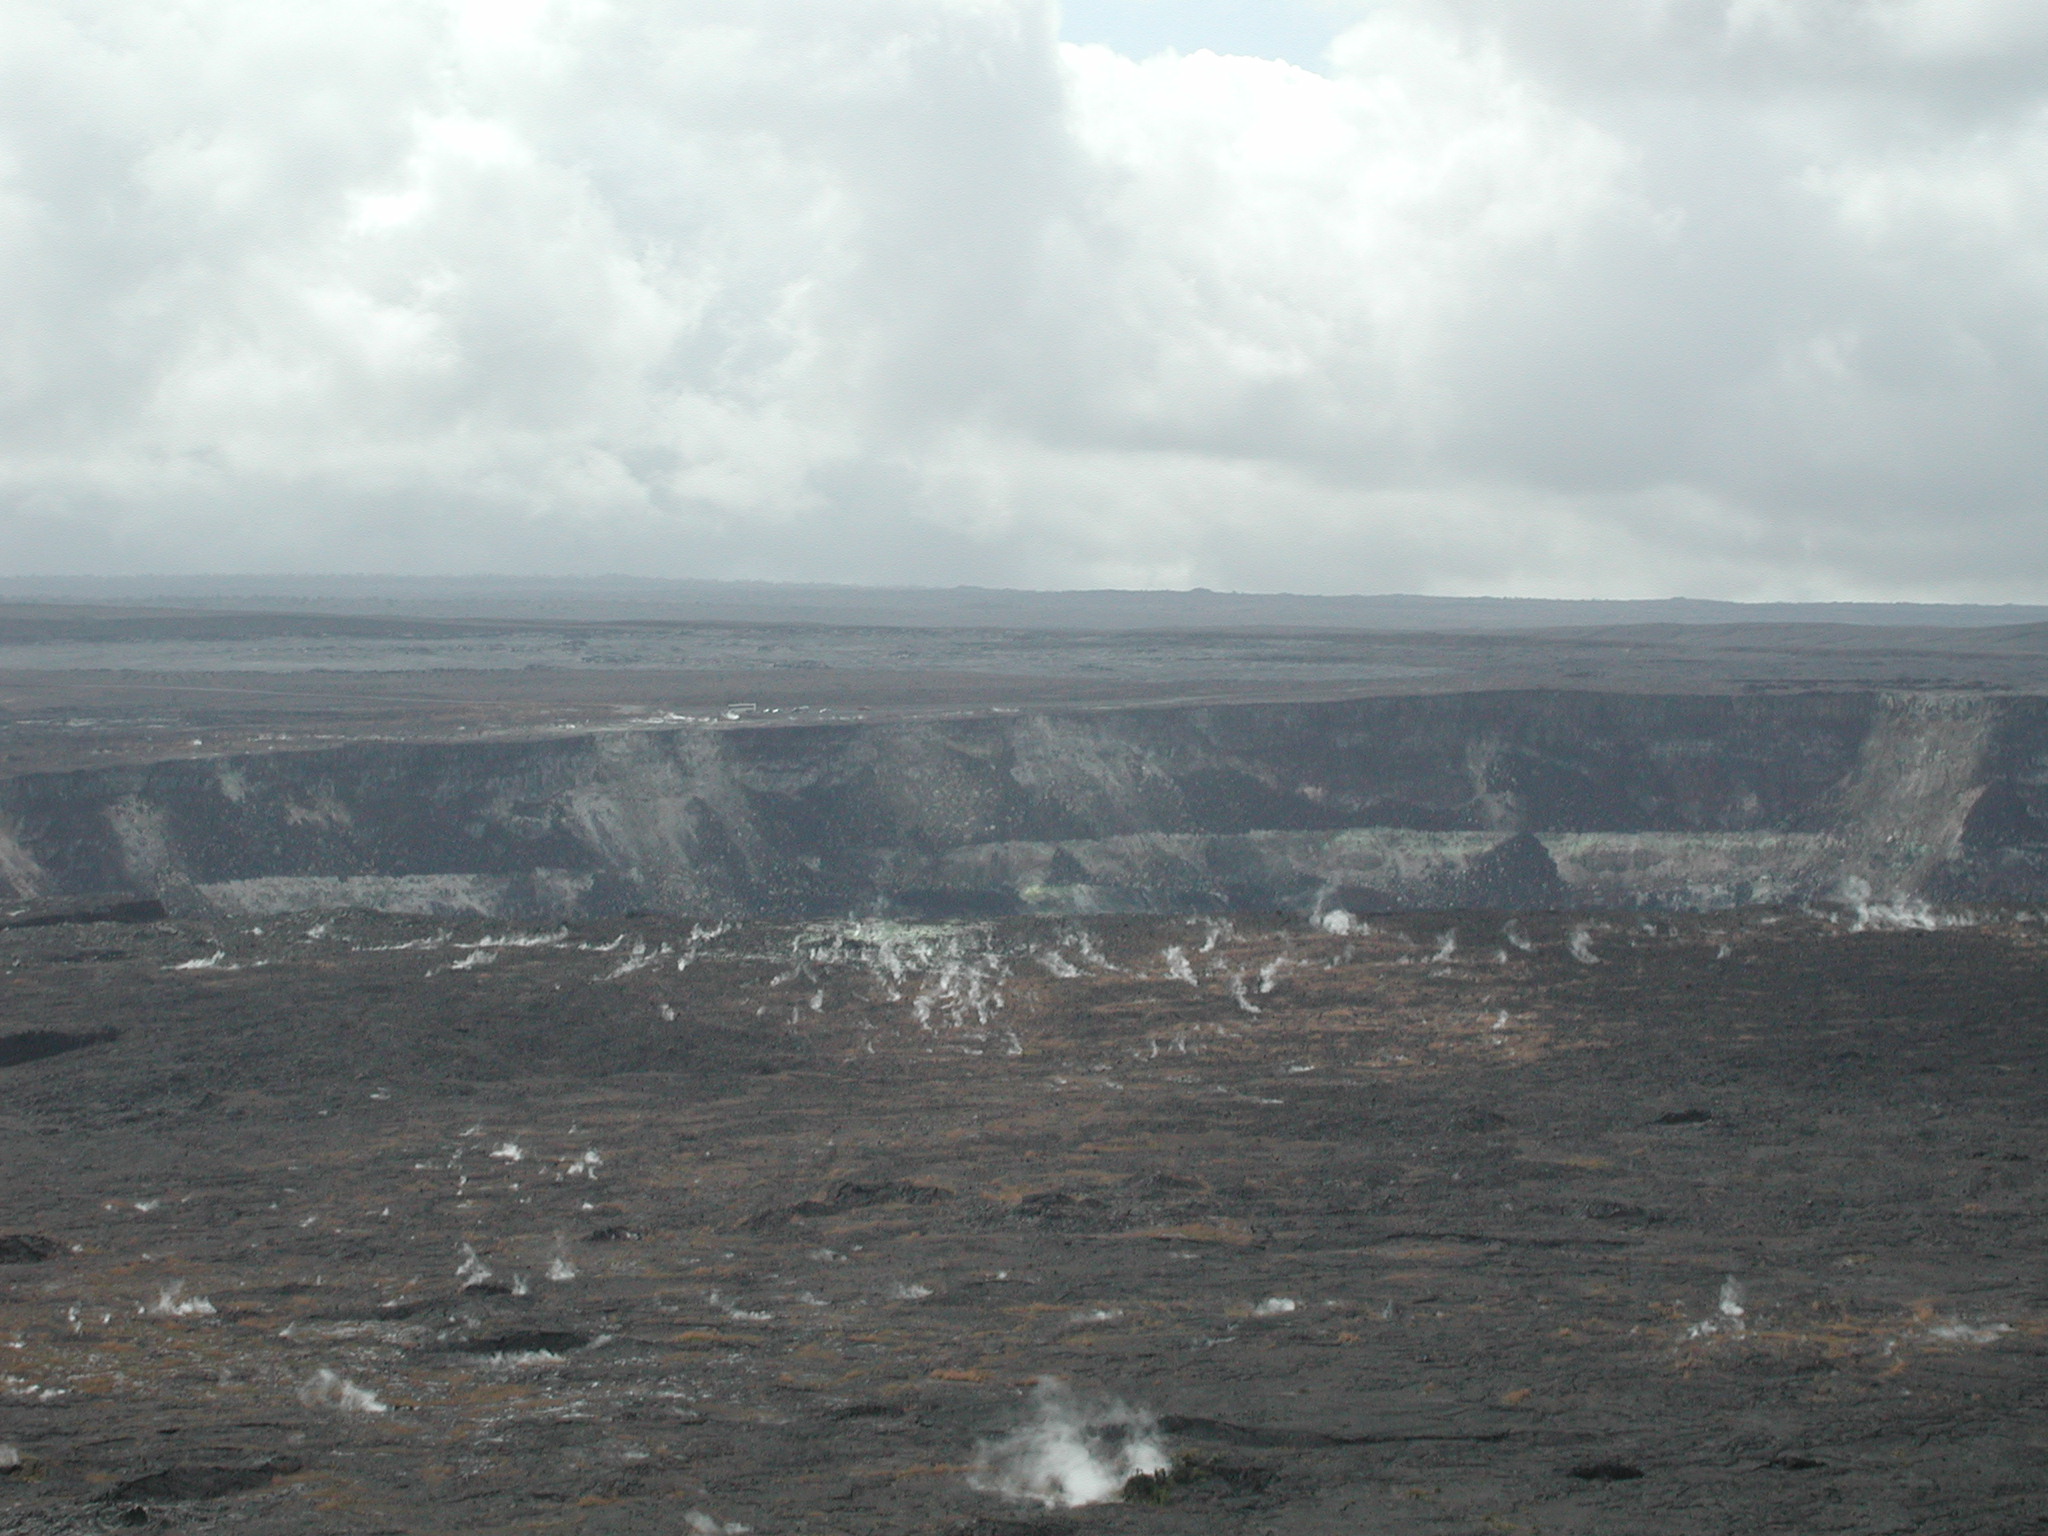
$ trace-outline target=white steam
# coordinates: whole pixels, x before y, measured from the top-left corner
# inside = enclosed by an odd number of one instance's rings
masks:
[[[598,978],[604,981],[616,980],[649,967],[674,953],[673,947],[665,941],[651,951],[644,939],[636,936],[632,950],[611,969]]]
[[[863,919],[857,922],[820,924],[806,930],[793,944],[793,963],[770,984],[779,987],[801,980],[816,988],[825,971],[843,968],[865,971],[876,989],[892,1003],[907,1002],[918,1027],[931,1033],[946,1027],[976,1039],[988,1039],[995,1017],[1005,1006],[1004,986],[1017,956],[984,924],[918,924]],[[814,1011],[822,1011],[822,993],[815,993]]]
[[[335,1411],[380,1414],[388,1412],[388,1406],[369,1391],[356,1385],[329,1368],[322,1368],[298,1388],[298,1399],[306,1408],[322,1408]]]
[[[491,1280],[493,1272],[477,1254],[470,1244],[461,1244],[463,1259],[456,1272],[461,1288],[467,1290],[484,1284]]]
[[[1034,1389],[1031,1418],[1008,1434],[979,1444],[969,1484],[978,1490],[1051,1508],[1071,1508],[1115,1500],[1130,1477],[1166,1472],[1172,1465],[1155,1417],[1115,1399],[1080,1398],[1064,1382],[1044,1380]]]
[[[1257,1005],[1250,1001],[1246,988],[1246,981],[1242,972],[1232,974],[1230,981],[1230,990],[1233,1001],[1240,1010],[1248,1014],[1256,1015],[1264,1011]]]
[[[1696,1340],[1721,1335],[1741,1338],[1747,1331],[1746,1289],[1732,1276],[1727,1276],[1721,1287],[1716,1315],[1691,1325],[1687,1337]]]
[[[227,970],[240,970],[240,966],[229,961],[224,950],[218,948],[212,955],[177,963],[165,968],[176,971]]]
[[[2003,1323],[1976,1325],[1959,1321],[1949,1321],[1930,1326],[1927,1330],[1927,1337],[1938,1342],[1980,1345],[1993,1343],[2013,1331],[2011,1325]]]
[[[158,1300],[148,1309],[156,1315],[177,1317],[216,1316],[216,1307],[204,1296],[185,1297],[183,1293],[184,1283],[179,1281],[161,1289]]]

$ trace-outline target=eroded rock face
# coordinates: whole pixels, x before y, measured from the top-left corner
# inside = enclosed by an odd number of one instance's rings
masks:
[[[2048,709],[2040,699],[1853,693],[1741,697],[1528,692],[1284,704],[1035,713],[943,721],[633,731],[575,739],[461,744],[381,743],[18,778],[0,785],[0,832],[11,852],[0,872],[22,899],[122,890],[180,909],[256,914],[318,907],[553,917],[645,910],[802,916],[865,911],[937,915],[1297,908],[1652,906],[1694,909],[1862,892],[1867,900],[2025,898],[2048,891]]]

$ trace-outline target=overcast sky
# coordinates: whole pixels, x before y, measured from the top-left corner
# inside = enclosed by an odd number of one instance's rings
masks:
[[[2048,3],[2028,0],[1071,0],[787,0],[92,0],[15,0],[0,10],[0,568],[21,572],[309,571],[606,573],[908,583],[1607,596],[2048,599]]]

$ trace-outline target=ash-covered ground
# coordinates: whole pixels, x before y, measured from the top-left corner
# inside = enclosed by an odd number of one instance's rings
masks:
[[[528,933],[349,913],[252,927],[61,923],[0,931],[0,1532],[73,1532],[131,1525],[244,1532],[1415,1532],[2042,1531],[2048,1504],[2048,1218],[2043,1209],[2046,927],[2026,914],[1740,912],[1702,916],[1412,914],[1341,933],[1295,919],[699,926],[682,919]]]

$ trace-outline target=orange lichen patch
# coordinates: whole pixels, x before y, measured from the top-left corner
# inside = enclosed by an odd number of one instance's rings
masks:
[[[991,1379],[985,1370],[970,1368],[940,1367],[927,1372],[930,1379],[948,1382],[973,1384],[984,1383]]]
[[[1395,1242],[1378,1245],[1366,1251],[1377,1257],[1404,1262],[1443,1263],[1460,1263],[1492,1252],[1497,1245],[1483,1242],[1431,1241],[1427,1242]]]
[[[820,1361],[827,1360],[837,1361],[839,1357],[836,1351],[825,1346],[817,1344],[805,1344],[799,1346],[790,1353],[792,1359]]]
[[[366,1500],[367,1490],[355,1481],[334,1473],[306,1472],[277,1480],[272,1487],[295,1487],[304,1493],[314,1510],[329,1514],[361,1508]]]
[[[455,1376],[447,1382],[449,1402],[472,1409],[517,1405],[544,1399],[550,1394],[533,1384],[510,1381],[491,1381],[475,1377]]]

